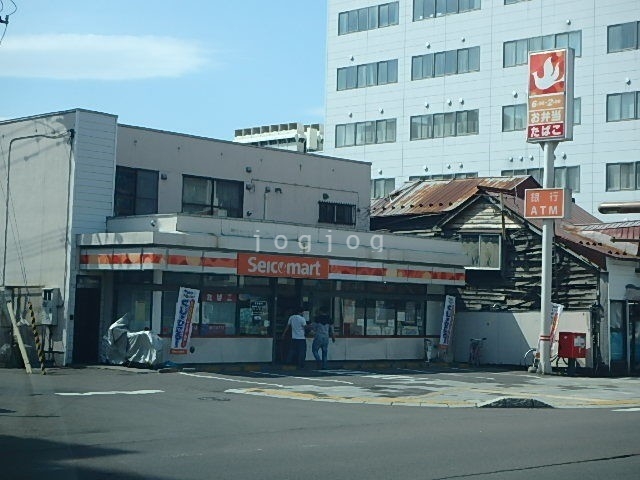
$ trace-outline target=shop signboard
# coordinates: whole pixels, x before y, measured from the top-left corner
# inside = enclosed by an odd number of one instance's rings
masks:
[[[445,298],[444,310],[443,314],[441,332],[439,346],[440,344],[440,348],[446,349],[450,345],[455,314],[455,307],[456,297],[447,295]]]
[[[573,75],[574,53],[572,48],[529,53],[527,142],[535,142],[573,140]]]
[[[569,201],[570,196],[563,188],[540,188],[536,189],[525,189],[525,209],[524,214],[525,218],[557,218],[561,219],[566,217],[570,208]]]
[[[193,322],[197,319],[199,290],[185,287],[180,287],[174,322],[173,333],[171,339],[171,343],[169,352],[172,354],[187,354],[190,340]]]
[[[327,279],[329,275],[329,260],[325,258],[282,255],[277,255],[253,253],[238,253],[238,257],[237,270],[239,275],[245,275],[275,277],[319,279]]]

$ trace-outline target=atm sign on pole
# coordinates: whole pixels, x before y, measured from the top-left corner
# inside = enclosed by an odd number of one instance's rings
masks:
[[[568,214],[569,207],[568,202],[570,198],[565,189],[559,188],[541,188],[537,189],[525,189],[525,207],[524,218],[531,218],[546,219],[563,218]]]

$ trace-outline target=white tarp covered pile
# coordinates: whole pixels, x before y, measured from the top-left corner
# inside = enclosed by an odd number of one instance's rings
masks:
[[[108,363],[121,365],[127,363],[140,364],[154,366],[162,363],[162,349],[163,345],[162,340],[158,335],[150,331],[130,332],[128,328],[128,314],[125,314],[110,326],[106,336],[104,337],[106,345],[106,359]]]

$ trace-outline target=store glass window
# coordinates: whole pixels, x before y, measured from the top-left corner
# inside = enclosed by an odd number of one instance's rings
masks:
[[[237,300],[239,315],[239,324],[238,333],[241,335],[250,335],[267,336],[270,328],[270,321],[269,312],[270,308],[268,296],[263,294],[244,293],[240,293]]]
[[[336,327],[336,331],[340,331],[342,336],[351,337],[364,336],[365,332],[365,300],[346,297],[336,297],[334,304],[334,327]]]
[[[386,336],[395,335],[395,324],[396,316],[395,302],[387,300],[375,300],[369,299],[366,305],[366,336]]]
[[[146,329],[151,329],[152,295],[152,291],[134,286],[116,288],[116,314],[119,319],[127,313],[128,327],[131,332],[142,331]]]
[[[423,302],[411,301],[397,301],[397,308],[396,318],[397,324],[397,335],[402,336],[419,336],[424,335],[424,306]]]
[[[204,337],[227,336],[236,334],[236,309],[238,298],[238,294],[234,293],[207,291],[201,292],[201,318],[199,332],[200,336]]]
[[[626,301],[610,301],[610,353],[612,362],[616,362],[626,361]]]

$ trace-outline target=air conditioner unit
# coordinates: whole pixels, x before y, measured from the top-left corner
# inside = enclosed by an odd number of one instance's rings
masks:
[[[61,293],[59,288],[44,288],[42,291],[42,307],[40,319],[40,325],[57,325],[58,319],[58,309],[61,305]]]

